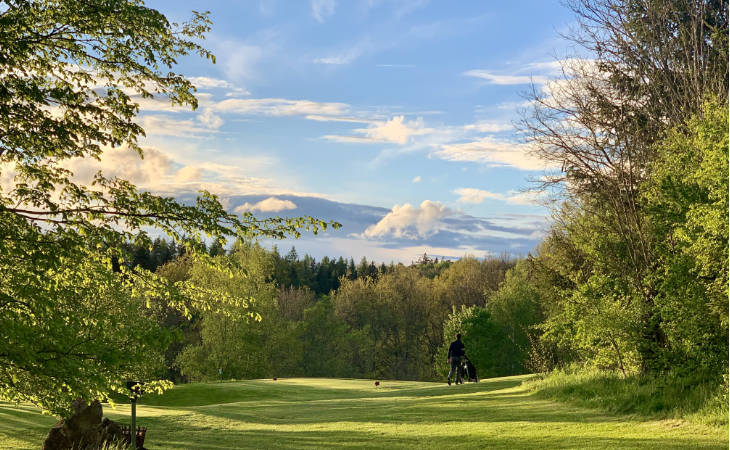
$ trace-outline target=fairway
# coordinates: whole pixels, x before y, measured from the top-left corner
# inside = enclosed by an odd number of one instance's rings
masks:
[[[635,418],[616,416],[537,399],[520,385],[526,377],[509,377],[450,387],[443,383],[383,381],[378,388],[369,380],[313,379],[255,380],[178,386],[161,397],[148,397],[138,408],[138,423],[148,427],[146,448],[157,449],[316,448],[327,447],[374,448],[728,448],[728,430],[675,421],[648,421]],[[3,448],[39,448],[54,418],[39,415],[33,407],[2,404],[0,408],[0,443]],[[114,410],[105,406],[105,414],[115,420],[128,422],[129,405],[120,405]]]

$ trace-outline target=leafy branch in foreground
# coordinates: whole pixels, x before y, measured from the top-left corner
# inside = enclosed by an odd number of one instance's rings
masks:
[[[76,160],[101,160],[104,151],[121,146],[144,157],[137,140],[145,132],[135,120],[143,99],[196,109],[195,88],[185,77],[172,71],[179,58],[192,53],[214,61],[213,55],[198,43],[212,26],[207,14],[194,12],[191,21],[171,24],[164,15],[139,1],[65,0],[26,1],[12,0],[0,4],[0,399],[32,402],[46,410],[63,416],[73,398],[107,399],[111,391],[122,391],[124,379],[155,379],[169,336],[152,321],[144,309],[151,299],[163,299],[187,314],[190,306],[202,309],[228,304],[246,308],[248,301],[185,282],[171,283],[142,269],[129,269],[117,263],[124,259],[123,244],[131,240],[150,246],[150,230],[160,230],[217,270],[227,270],[196,253],[197,244],[208,237],[222,242],[228,236],[248,238],[257,236],[280,237],[325,229],[329,224],[311,217],[257,220],[251,213],[238,216],[228,213],[215,196],[204,191],[192,206],[139,190],[128,181],[98,173],[90,184],[78,180],[70,168]]]

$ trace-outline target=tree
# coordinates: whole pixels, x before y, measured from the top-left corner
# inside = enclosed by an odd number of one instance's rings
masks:
[[[728,107],[709,100],[704,106],[702,113],[689,120],[687,134],[675,128],[659,147],[659,156],[653,165],[650,181],[645,185],[643,195],[657,241],[658,266],[655,276],[658,289],[657,302],[663,330],[667,338],[666,364],[670,370],[696,376],[698,372],[705,376],[713,377],[727,372],[728,351]]]
[[[220,263],[230,268],[227,272],[217,270],[202,262],[194,263],[190,271],[191,281],[198,285],[214,286],[234,297],[247,299],[254,307],[255,312],[237,305],[222,305],[218,309],[197,311],[202,318],[200,330],[200,342],[186,347],[176,359],[182,374],[194,379],[241,378],[260,378],[271,374],[271,360],[269,356],[273,351],[271,338],[274,334],[278,317],[276,303],[276,288],[269,279],[273,269],[273,261],[270,254],[258,246],[247,243],[237,242],[230,256],[219,256]]]
[[[525,373],[528,367],[532,348],[539,336],[536,326],[545,320],[542,308],[542,301],[537,283],[533,282],[530,267],[529,260],[521,260],[511,269],[507,272],[504,281],[500,284],[500,288],[489,297],[486,309],[490,314],[492,318],[500,327],[506,338],[506,342],[500,346],[503,352],[507,353],[510,374]]]
[[[484,306],[486,301],[486,293],[496,291],[500,283],[504,278],[505,272],[515,263],[504,259],[494,258],[488,258],[481,261],[473,257],[467,256],[456,262],[447,265],[437,278],[436,286],[440,298],[447,304],[446,311],[453,305],[457,306],[464,305],[468,306],[475,305]]]
[[[440,343],[440,328],[435,334],[430,327],[430,316],[434,314],[431,290],[431,280],[420,276],[416,269],[402,267],[381,277],[361,276],[354,280],[344,280],[332,299],[335,315],[350,327],[350,332],[363,334],[361,342],[369,345],[359,349],[359,354],[351,356],[359,361],[356,365],[371,363],[372,367],[366,367],[366,373],[371,376],[399,379],[430,379],[433,373],[432,342],[436,338]]]
[[[659,155],[658,146],[673,127],[687,132],[688,119],[700,113],[706,96],[716,97],[720,104],[728,104],[728,3],[723,0],[574,0],[567,2],[578,18],[579,30],[568,36],[589,53],[590,59],[572,58],[563,60],[563,79],[534,90],[530,96],[533,102],[522,123],[536,154],[552,166],[562,168],[546,178],[546,186],[563,195],[568,203],[557,226],[588,263],[573,272],[577,291],[571,294],[577,318],[588,320],[599,328],[580,328],[592,336],[584,343],[611,347],[618,365],[625,367],[619,360],[635,359],[639,370],[648,373],[664,370],[668,342],[657,302],[660,288],[653,273],[660,257],[660,245],[641,197],[643,188]],[[614,330],[608,334],[598,331],[604,325]]]
[[[347,346],[348,334],[347,326],[334,314],[332,303],[328,296],[323,296],[319,301],[309,308],[305,309],[301,326],[300,336],[303,347],[302,363],[304,372],[307,376],[330,377],[345,376],[346,366],[346,361],[351,354]]]
[[[463,305],[458,310],[455,306],[443,326],[443,343],[439,350],[436,360],[437,373],[445,377],[450,369],[450,365],[447,361],[448,350],[451,342],[456,338],[456,334],[460,333],[466,349],[467,356],[476,367],[481,378],[510,375],[511,348],[504,345],[507,337],[485,308],[474,306],[467,307]]]
[[[151,333],[138,333],[139,308],[153,298],[163,298],[185,310],[191,298],[202,309],[212,294],[183,282],[169,283],[148,271],[119,264],[126,256],[120,248],[130,241],[150,246],[149,228],[162,231],[192,253],[206,235],[219,240],[228,235],[281,237],[288,234],[298,235],[300,228],[315,230],[326,225],[311,218],[256,220],[250,213],[240,217],[227,212],[213,195],[203,192],[193,205],[184,205],[171,198],[140,191],[128,181],[97,173],[91,185],[75,180],[70,164],[83,159],[100,159],[107,148],[121,148],[144,155],[137,138],[145,133],[135,121],[141,98],[166,98],[174,105],[197,106],[192,83],[171,70],[179,57],[193,53],[212,60],[214,56],[196,42],[211,28],[207,14],[194,12],[191,20],[181,24],[169,23],[162,13],[145,6],[142,1],[60,0],[33,1],[7,0],[0,14],[0,167],[4,182],[0,189],[0,316],[0,399],[32,402],[57,414],[64,414],[72,398],[106,399],[111,391],[123,391],[123,381],[134,375],[148,379],[152,370],[130,348],[144,351],[152,357],[165,345]],[[222,301],[243,304],[244,300],[217,295]],[[110,318],[111,311],[125,312]]]

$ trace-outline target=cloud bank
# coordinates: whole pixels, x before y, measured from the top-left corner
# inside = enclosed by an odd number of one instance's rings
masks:
[[[234,207],[234,212],[240,213],[247,212],[257,212],[270,213],[296,209],[297,207],[295,203],[290,200],[282,200],[275,197],[270,197],[253,204],[247,202],[235,208]]]

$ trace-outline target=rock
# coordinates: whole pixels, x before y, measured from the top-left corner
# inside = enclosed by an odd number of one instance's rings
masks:
[[[105,417],[102,422],[102,442],[114,442],[123,440],[123,435],[121,426],[117,423]]]
[[[103,444],[108,442],[121,441],[122,437],[122,431],[120,426],[107,418],[102,419],[103,413],[101,404],[96,400],[88,406],[85,401],[78,399],[72,403],[73,415],[67,419],[59,421],[51,428],[43,445],[43,450],[65,450],[69,449],[80,450],[103,448]]]
[[[82,400],[82,405],[71,405],[76,412],[66,421],[66,427],[70,433],[70,438],[74,443],[78,443],[83,448],[97,448],[101,445],[102,423],[102,418],[103,412],[100,402],[95,401],[88,405]]]
[[[51,428],[43,445],[43,450],[63,450],[71,448],[73,443],[64,432],[64,421],[60,421]]]

